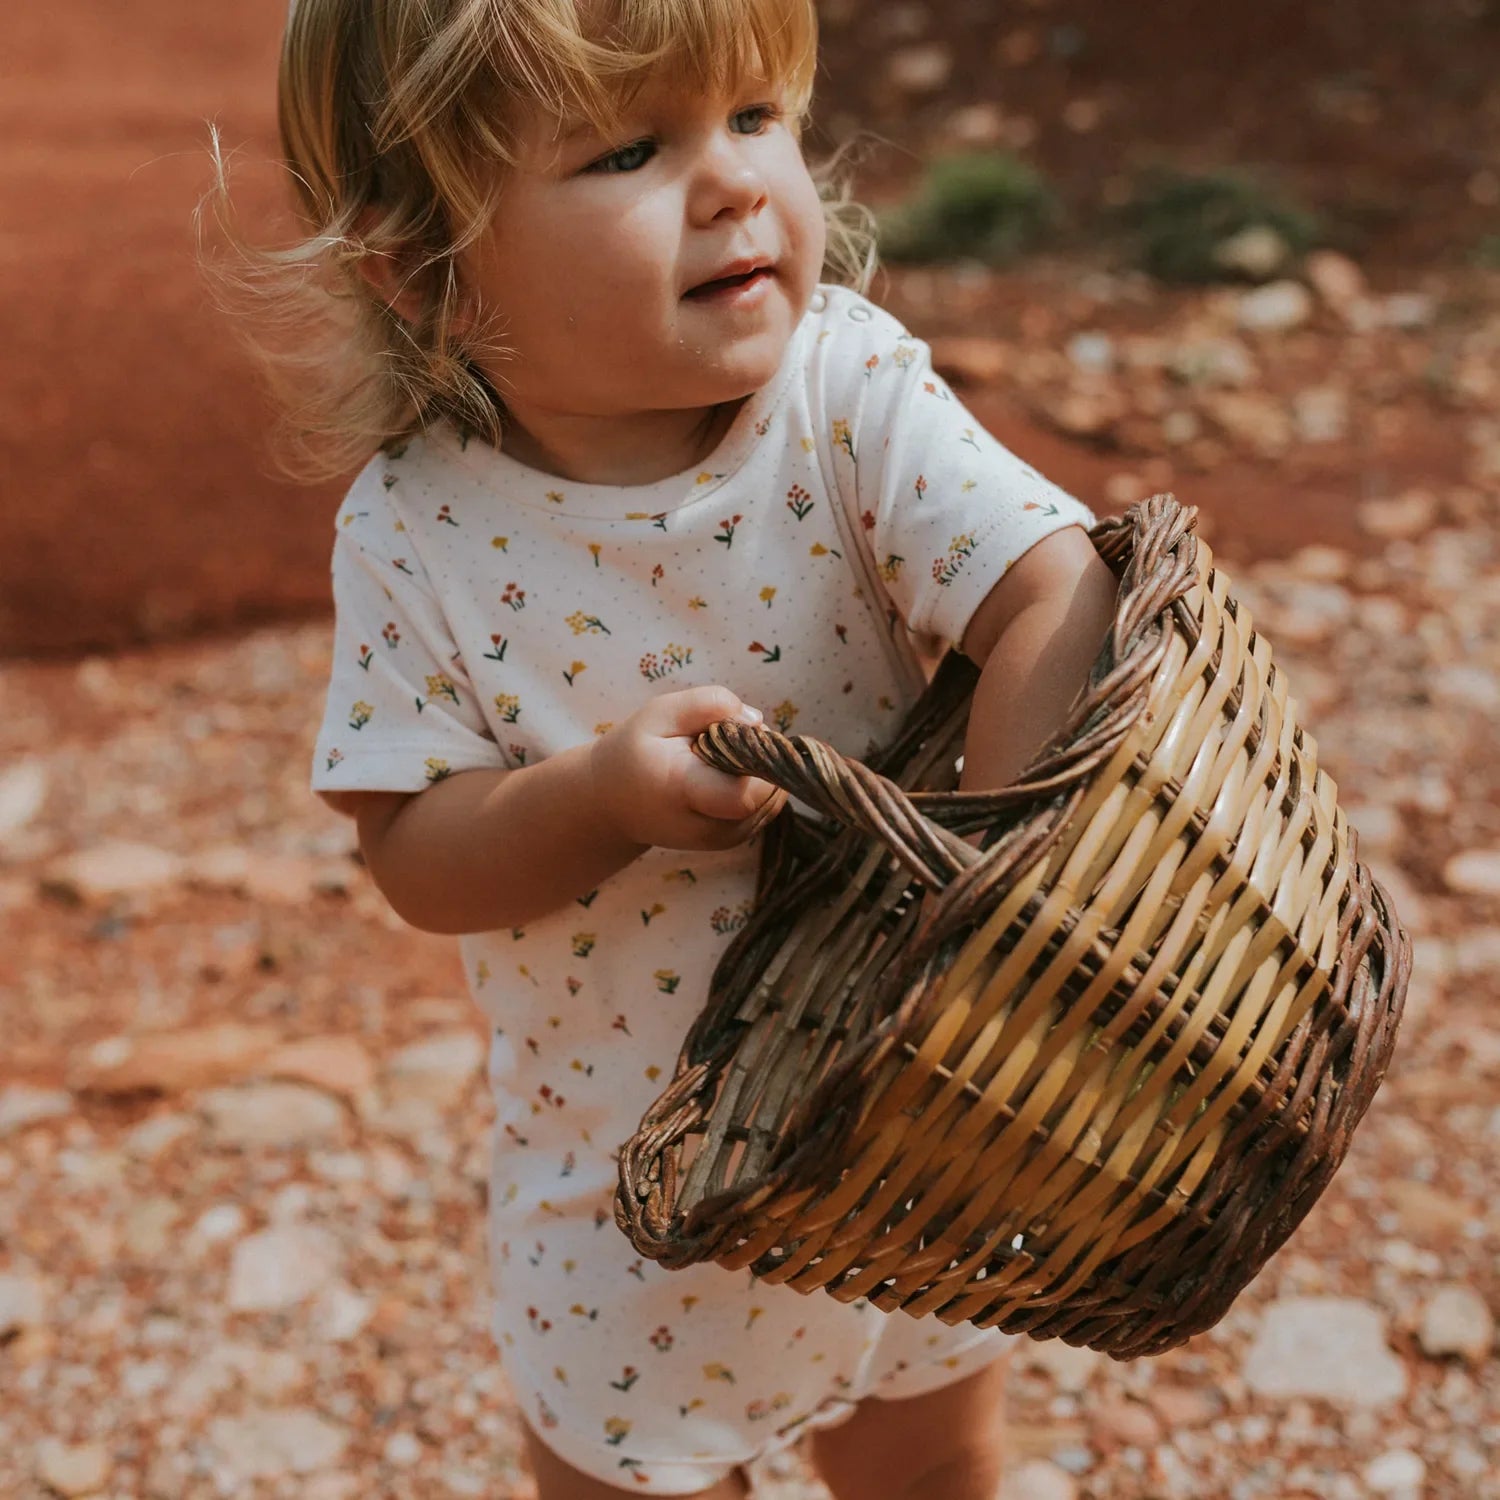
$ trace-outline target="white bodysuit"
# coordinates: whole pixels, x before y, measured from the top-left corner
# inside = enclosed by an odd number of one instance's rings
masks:
[[[438,779],[480,768],[522,768],[607,731],[656,693],[725,684],[781,731],[816,737],[857,758],[890,741],[936,665],[1008,566],[1044,535],[1094,517],[988,436],[931,368],[927,346],[856,292],[819,287],[774,380],[748,400],[702,469],[636,488],[575,483],[525,467],[482,442],[441,427],[366,466],[341,506],[332,565],[336,611],[334,665],[312,780],[315,790],[420,791]],[[670,1079],[683,1035],[705,1001],[715,964],[752,907],[760,839],[724,853],[653,849],[600,886],[526,926],[460,938],[470,989],[493,1026],[489,1073],[498,1106],[490,1206],[495,1339],[527,1419],[564,1460],[607,1483],[649,1494],[690,1494],[813,1426],[842,1419],[864,1395],[911,1396],[969,1374],[1001,1351],[1004,1336],[768,1286],[710,1264],[672,1272],[639,1258],[614,1223],[615,1151]]]

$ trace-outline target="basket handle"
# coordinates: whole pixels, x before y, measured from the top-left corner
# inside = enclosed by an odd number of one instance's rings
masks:
[[[1145,709],[1156,653],[1137,654],[1131,649],[1143,630],[1161,635],[1162,614],[1177,609],[1195,577],[1197,511],[1164,494],[1138,503],[1122,518],[1101,522],[1089,532],[1100,555],[1121,578],[1113,627],[1067,721],[1018,781],[1005,788],[980,792],[907,792],[861,762],[845,757],[824,741],[725,719],[697,735],[692,750],[709,766],[728,773],[763,778],[839,824],[881,840],[904,867],[931,890],[940,890],[987,856],[958,835],[989,827],[999,812],[1053,801],[1074,789],[1111,756]],[[1158,566],[1165,553],[1176,552],[1172,569]]]

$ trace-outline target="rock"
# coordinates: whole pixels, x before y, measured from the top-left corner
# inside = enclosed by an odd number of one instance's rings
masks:
[[[1449,889],[1465,894],[1483,896],[1500,896],[1500,849],[1475,849],[1460,853],[1450,858],[1443,867],[1443,879]]]
[[[1291,257],[1291,250],[1285,239],[1269,225],[1251,225],[1217,244],[1212,255],[1214,262],[1224,269],[1258,282],[1267,281],[1285,268]]]
[[[1157,1382],[1144,1392],[1145,1399],[1155,1411],[1163,1424],[1173,1432],[1205,1426],[1219,1415],[1223,1409],[1223,1400],[1214,1390],[1202,1387],[1168,1384]]]
[[[1348,435],[1348,402],[1346,392],[1335,387],[1316,387],[1298,392],[1292,399],[1292,413],[1298,436],[1305,443],[1323,443],[1340,441]]]
[[[1096,374],[1104,374],[1113,370],[1117,362],[1114,341],[1105,333],[1085,331],[1077,334],[1069,341],[1066,352],[1069,359],[1077,369]]]
[[[486,1059],[486,1042],[472,1031],[466,1029],[441,1033],[401,1049],[388,1060],[385,1072],[386,1087],[394,1101],[418,1099],[442,1105],[457,1103],[473,1078],[478,1074]]]
[[[72,1094],[66,1091],[42,1088],[22,1083],[0,1087],[0,1139],[34,1124],[71,1114],[75,1108]]]
[[[235,1312],[276,1311],[292,1307],[315,1294],[339,1274],[343,1258],[341,1247],[330,1233],[313,1225],[293,1224],[269,1229],[248,1237],[236,1246],[230,1267],[228,1305]]]
[[[1128,404],[1124,394],[1112,385],[1086,378],[1070,388],[1042,398],[1040,405],[1041,414],[1064,433],[1076,437],[1100,437],[1111,431],[1128,413]]]
[[[1426,1480],[1427,1470],[1425,1462],[1420,1455],[1410,1449],[1400,1448],[1387,1451],[1365,1465],[1362,1475],[1367,1486],[1378,1495],[1404,1495],[1410,1491],[1414,1498]]]
[[[352,1101],[365,1093],[375,1084],[375,1067],[370,1055],[360,1043],[351,1036],[329,1035],[307,1038],[280,1046],[266,1058],[260,1070],[265,1076],[299,1081]]]
[[[199,1101],[216,1144],[248,1148],[301,1146],[341,1136],[347,1123],[342,1105],[321,1091],[300,1084],[270,1083],[214,1090]]]
[[[1357,507],[1356,518],[1361,528],[1370,534],[1387,540],[1412,539],[1428,533],[1434,527],[1438,505],[1432,495],[1423,491],[1410,491],[1396,498],[1366,501]]]
[[[83,904],[104,904],[120,897],[150,894],[172,885],[179,879],[184,864],[180,857],[158,847],[117,840],[55,860],[42,877],[42,889],[48,893]]]
[[[1281,332],[1302,326],[1311,319],[1314,309],[1313,298],[1305,286],[1292,280],[1279,280],[1245,293],[1239,300],[1237,307],[1237,320],[1241,329],[1261,333]]]
[[[999,1500],[1075,1500],[1079,1490],[1073,1477],[1059,1466],[1042,1459],[1030,1459],[1005,1472],[1000,1488]]]
[[[1094,1413],[1094,1425],[1096,1433],[1118,1445],[1131,1446],[1148,1450],[1162,1440],[1162,1425],[1151,1407],[1140,1402],[1123,1397],[1111,1395],[1099,1401]]]
[[[1003,377],[1009,366],[1009,350],[1000,340],[977,336],[934,336],[930,343],[933,369],[956,385],[981,386],[992,384]]]
[[[1382,307],[1382,319],[1386,326],[1397,330],[1414,331],[1430,326],[1436,315],[1436,304],[1432,297],[1424,293],[1396,293],[1385,298]]]
[[[1206,392],[1198,400],[1203,413],[1219,426],[1230,439],[1264,457],[1278,457],[1290,447],[1293,437],[1292,421],[1287,412],[1276,399],[1261,392]]]
[[[180,1139],[193,1133],[197,1127],[195,1121],[184,1114],[166,1113],[152,1116],[130,1130],[121,1143],[126,1155],[141,1160],[153,1160],[161,1155]]]
[[[109,1482],[113,1464],[108,1449],[97,1443],[70,1445],[48,1438],[39,1443],[37,1453],[37,1476],[42,1483],[59,1495],[69,1497],[94,1495],[104,1489]]]
[[[982,101],[956,109],[947,119],[948,134],[958,143],[965,146],[976,147],[995,145],[1005,137],[1006,118],[999,106],[990,101]]]
[[[1334,1297],[1287,1297],[1267,1306],[1242,1370],[1246,1382],[1256,1394],[1274,1399],[1304,1396],[1357,1407],[1385,1405],[1404,1396],[1408,1385],[1405,1367],[1388,1346],[1385,1316],[1375,1306],[1357,1299]]]
[[[0,773],[0,847],[34,820],[40,812],[46,800],[48,781],[46,766],[40,759],[30,758],[17,761]]]
[[[1085,1389],[1103,1357],[1095,1350],[1071,1346],[1057,1339],[1027,1343],[1019,1353],[1020,1363],[1046,1371],[1060,1392],[1077,1393]]]
[[[1166,368],[1173,377],[1188,385],[1239,389],[1249,385],[1256,377],[1256,367],[1252,355],[1240,341],[1228,338],[1206,338],[1185,342],[1170,354]]]
[[[905,94],[931,94],[939,92],[946,86],[953,68],[953,56],[948,47],[939,43],[901,47],[890,55],[886,68],[887,81],[896,89]]]
[[[230,1480],[244,1484],[259,1479],[272,1479],[291,1474],[302,1475],[332,1468],[342,1460],[350,1441],[346,1429],[304,1409],[256,1411],[246,1416],[217,1418],[209,1425],[207,1436]]]
[[[368,1325],[375,1312],[375,1301],[359,1294],[344,1281],[335,1281],[324,1287],[318,1295],[314,1308],[313,1323],[320,1337],[332,1342],[347,1342],[357,1337]]]
[[[40,1326],[45,1320],[49,1299],[46,1287],[40,1279],[25,1274],[0,1272],[0,1342],[24,1330]]]
[[[1326,250],[1316,250],[1307,255],[1303,265],[1303,275],[1326,304],[1336,311],[1342,313],[1364,299],[1366,286],[1362,271],[1351,259],[1337,252]]]
[[[1419,1341],[1424,1352],[1435,1359],[1454,1354],[1475,1365],[1483,1363],[1488,1357],[1495,1341],[1495,1320],[1486,1302],[1473,1288],[1462,1284],[1450,1284],[1439,1289],[1424,1306],[1418,1332]]]
[[[250,1075],[261,1058],[281,1039],[275,1027],[223,1022],[199,1028],[113,1037],[93,1045],[70,1075],[71,1086],[80,1092],[120,1094],[144,1091],[178,1094]]]

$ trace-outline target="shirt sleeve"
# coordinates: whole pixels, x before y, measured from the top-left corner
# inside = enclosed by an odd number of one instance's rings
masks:
[[[378,478],[360,477],[339,511],[331,568],[335,616],[332,664],[323,721],[316,740],[311,783],[314,792],[419,791],[451,774],[474,769],[509,769],[505,757],[484,719],[467,672],[431,583],[397,509],[388,501]]]
[[[1092,526],[1096,518],[1085,505],[1038,473],[988,433],[932,368],[929,346],[868,300],[848,294],[842,308],[830,302],[831,335],[824,389],[835,476],[847,502],[851,493],[884,590],[910,632],[958,646],[976,610],[1009,567],[1043,537],[1072,525]]]

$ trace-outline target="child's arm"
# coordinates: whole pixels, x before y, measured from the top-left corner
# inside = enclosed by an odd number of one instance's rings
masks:
[[[378,888],[398,914],[415,928],[436,933],[453,934],[519,927],[590,891],[648,849],[621,836],[600,810],[591,775],[591,743],[572,747],[518,770],[472,770],[451,775],[419,793],[360,793],[356,811],[362,854]]]
[[[965,631],[961,649],[982,668],[970,711],[959,790],[995,790],[1011,782],[1062,724],[1099,651],[1114,617],[1118,584],[1082,528],[1073,526],[1049,535],[1026,552],[991,590]],[[982,834],[969,839],[977,846]]]

